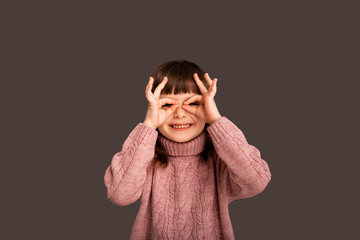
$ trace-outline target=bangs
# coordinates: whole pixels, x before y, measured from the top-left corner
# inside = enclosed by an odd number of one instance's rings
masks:
[[[165,76],[169,79],[165,86],[161,92],[161,94],[181,94],[192,93],[202,95],[193,77],[193,73],[197,73],[200,79],[207,89],[209,87],[207,83],[204,78],[205,73],[200,67],[193,63],[185,60],[181,60],[177,61],[173,61],[167,62],[163,64],[156,69],[153,74],[154,82],[152,90],[153,92],[161,82]]]
[[[168,77],[168,81],[165,86],[164,89],[160,92],[163,94],[182,94],[191,93],[198,94],[202,95],[194,79],[186,78],[176,78],[169,76]]]

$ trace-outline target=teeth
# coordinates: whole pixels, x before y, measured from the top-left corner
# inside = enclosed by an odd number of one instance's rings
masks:
[[[190,126],[190,124],[186,125],[177,125],[179,126],[172,125],[173,128],[186,128]]]

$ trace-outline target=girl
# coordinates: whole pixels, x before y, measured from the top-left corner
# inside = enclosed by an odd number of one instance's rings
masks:
[[[271,175],[268,165],[261,157],[259,150],[248,143],[242,131],[226,117],[220,115],[214,100],[217,88],[217,78],[213,79],[194,63],[184,60],[167,62],[158,67],[149,79],[145,92],[148,103],[147,113],[143,122],[138,123],[125,141],[120,152],[116,153],[105,173],[104,182],[107,189],[107,196],[115,205],[126,206],[141,198],[141,205],[131,232],[131,239],[235,239],[227,205],[237,199],[252,197],[262,192],[270,181]]]

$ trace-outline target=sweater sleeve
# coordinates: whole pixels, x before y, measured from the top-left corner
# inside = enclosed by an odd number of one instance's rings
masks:
[[[257,195],[263,191],[271,179],[271,174],[267,163],[261,157],[260,151],[255,147],[249,144],[248,143],[242,131],[233,123],[224,116],[209,126],[207,129],[211,138],[216,152],[218,156],[216,163],[217,180],[221,192],[227,196],[229,203],[236,199],[247,198]]]
[[[153,158],[155,153],[155,146],[158,132],[150,127],[140,122],[133,130],[125,141],[120,152],[116,153],[113,157],[110,166],[106,169],[104,177],[104,182],[107,189],[107,198],[115,204],[122,206],[128,205],[134,202],[140,198],[147,175],[147,167],[149,163]]]

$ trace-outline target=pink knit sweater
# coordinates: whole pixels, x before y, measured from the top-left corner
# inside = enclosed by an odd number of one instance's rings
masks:
[[[110,165],[105,172],[104,181],[107,191],[107,197],[115,204],[123,206],[133,203],[141,197],[141,205],[133,226],[130,239],[138,240],[147,239],[204,239],[208,240],[217,239],[235,239],[227,205],[233,200],[252,197],[262,192],[270,181],[271,175],[268,165],[261,157],[259,150],[255,147],[248,144],[242,131],[228,119],[223,116],[211,125],[198,136],[186,143],[178,143],[168,139],[153,129],[142,123],[137,124],[124,143],[121,151],[115,154]],[[158,168],[154,171],[147,173],[146,168],[154,156],[155,146],[157,138],[166,148],[169,159],[168,166],[164,169]],[[204,148],[207,133],[210,136],[216,152],[215,156],[206,163],[199,160],[200,154]]]

